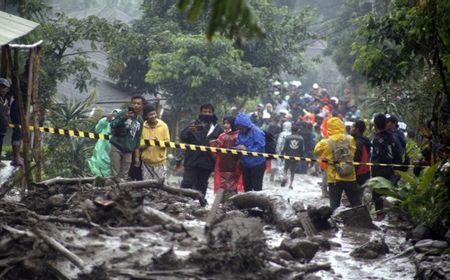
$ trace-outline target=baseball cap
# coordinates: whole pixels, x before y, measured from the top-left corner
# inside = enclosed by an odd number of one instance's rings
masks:
[[[0,78],[0,84],[5,86],[9,88],[11,85],[8,79],[4,78]]]

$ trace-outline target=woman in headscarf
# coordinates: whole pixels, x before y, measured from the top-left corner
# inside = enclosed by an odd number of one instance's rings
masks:
[[[239,162],[239,156],[234,154],[224,154],[219,152],[215,154],[214,184],[214,192],[217,192],[221,188],[225,190],[224,196],[224,200],[238,192],[242,192],[243,190],[241,168]],[[236,142],[239,132],[236,128],[234,123],[235,119],[233,116],[224,117],[223,124],[224,131],[216,140],[211,142],[211,146],[219,148],[224,148],[231,149],[236,146]]]

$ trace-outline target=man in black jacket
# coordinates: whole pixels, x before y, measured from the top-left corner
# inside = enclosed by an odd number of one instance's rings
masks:
[[[284,155],[296,157],[305,157],[304,148],[304,141],[303,137],[299,133],[299,128],[297,124],[292,127],[292,134],[286,137],[284,146],[282,152],[283,156]],[[284,168],[284,177],[281,185],[284,186],[285,183],[286,185],[288,172],[288,170],[290,174],[289,185],[289,189],[293,188],[292,186],[294,178],[299,162],[300,161],[294,160],[286,160]]]
[[[208,180],[214,168],[214,158],[209,152],[193,151],[187,149],[185,153],[184,162],[184,170],[183,179],[181,184],[181,188],[189,188],[197,190],[205,195],[207,190]],[[199,119],[193,120],[189,126],[182,130],[180,138],[183,143],[207,146],[209,146],[209,142],[218,138],[218,137],[223,131],[222,127],[217,124],[217,118],[214,113],[214,107],[210,104],[205,104],[200,107]]]
[[[383,114],[379,114],[374,117],[374,122],[376,133],[372,143],[373,151],[372,149],[371,162],[374,163],[397,164],[401,163],[401,147],[399,147],[392,133],[386,129],[386,116]],[[396,182],[393,166],[384,166],[374,165],[372,168],[372,177],[376,177],[379,176],[387,179],[394,183]],[[375,209],[378,211],[383,209],[383,200],[380,194],[373,192],[372,195],[372,199],[375,205]]]

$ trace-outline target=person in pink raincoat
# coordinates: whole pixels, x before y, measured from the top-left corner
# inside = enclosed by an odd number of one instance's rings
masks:
[[[225,189],[224,200],[238,192],[243,192],[242,174],[238,155],[232,154],[226,154],[218,152],[214,154],[215,158],[214,179],[214,191],[215,193],[221,188]],[[224,132],[215,140],[210,143],[212,147],[233,149],[236,145],[236,142],[239,132],[234,125],[235,117],[230,116],[224,117],[223,124]]]

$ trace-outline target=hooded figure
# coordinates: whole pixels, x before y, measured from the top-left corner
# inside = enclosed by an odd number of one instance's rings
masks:
[[[214,179],[214,192],[217,192],[221,188],[225,189],[228,193],[233,194],[243,191],[242,180],[242,174],[239,162],[239,156],[234,154],[225,154],[218,152],[220,153],[214,153],[215,158]],[[223,125],[225,132],[219,135],[218,139],[212,142],[211,146],[219,148],[233,149],[235,147],[239,132],[234,123],[236,118],[229,116],[224,118]]]
[[[360,193],[356,181],[355,171],[353,171],[351,175],[346,177],[341,177],[336,171],[334,165],[327,163],[325,169],[327,176],[327,183],[329,188],[330,206],[333,210],[339,207],[342,194],[344,190],[352,206],[353,207],[361,204]],[[345,127],[344,123],[340,118],[332,117],[327,122],[327,133],[328,139],[321,140],[314,148],[314,153],[318,156],[320,160],[326,160],[332,162],[334,161],[333,151],[329,143],[329,141],[336,143],[340,143],[347,140],[349,144],[349,148],[353,158],[356,150],[356,144],[353,137],[345,135]]]
[[[276,152],[277,154],[281,154],[285,144],[286,137],[292,134],[291,131],[292,127],[292,123],[288,121],[287,121],[283,123],[282,127],[282,131],[278,137],[277,142],[276,148]],[[277,162],[276,160],[278,170],[281,171],[284,170],[284,159],[277,159]],[[283,175],[280,171],[281,180],[284,178],[284,173]]]
[[[89,168],[94,176],[106,177],[110,176],[110,164],[111,164],[109,152],[110,150],[110,141],[106,140],[99,139],[96,143],[92,156],[88,161]],[[116,109],[109,114],[98,121],[95,127],[95,133],[102,134],[106,135],[111,133],[111,122],[114,117],[122,110]]]
[[[252,123],[249,117],[245,114],[239,113],[236,118],[235,123],[239,130],[239,133],[236,144],[238,149],[243,151],[265,153],[265,133],[258,127]],[[249,191],[253,190],[257,191],[262,190],[262,183],[267,160],[263,157],[247,156],[240,154],[240,159],[243,175],[243,182],[245,191]]]

